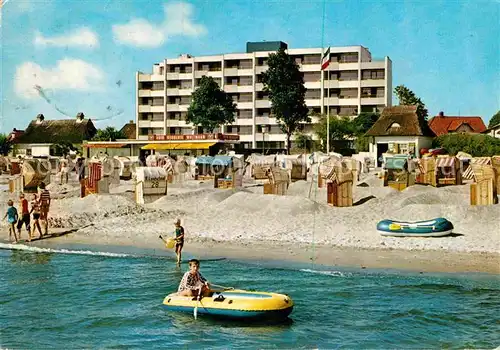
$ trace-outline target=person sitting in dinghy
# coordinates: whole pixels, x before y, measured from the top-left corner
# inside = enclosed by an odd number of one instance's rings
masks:
[[[207,280],[203,277],[199,271],[200,263],[198,259],[192,259],[188,261],[190,270],[185,273],[180,283],[178,290],[178,294],[182,296],[198,296],[201,291],[201,296],[208,296],[210,293],[210,285]]]

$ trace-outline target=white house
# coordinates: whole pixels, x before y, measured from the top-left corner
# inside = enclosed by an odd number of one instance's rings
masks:
[[[381,166],[378,160],[383,153],[406,154],[412,154],[419,158],[421,148],[430,148],[435,135],[425,122],[423,126],[419,121],[418,115],[416,113],[416,106],[395,106],[393,107],[386,107],[377,121],[368,131],[365,135],[371,137],[369,148],[370,156],[376,160],[377,166]]]

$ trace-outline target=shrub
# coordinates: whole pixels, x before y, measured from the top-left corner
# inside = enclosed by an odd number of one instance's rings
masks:
[[[480,134],[446,134],[438,137],[433,140],[433,147],[436,148],[441,147],[448,151],[449,154],[454,155],[461,151],[469,154],[475,157],[486,156],[500,155],[500,139],[495,138],[488,135]]]

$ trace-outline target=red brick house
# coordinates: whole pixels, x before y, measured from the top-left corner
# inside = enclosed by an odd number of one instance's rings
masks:
[[[440,112],[438,116],[436,116],[429,120],[428,124],[432,131],[438,136],[451,133],[481,133],[486,130],[486,126],[483,121],[481,117],[477,116],[444,116],[444,112]]]

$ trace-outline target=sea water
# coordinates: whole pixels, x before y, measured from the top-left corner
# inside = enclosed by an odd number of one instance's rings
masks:
[[[27,249],[29,250],[0,250],[0,348],[27,349],[56,348],[60,349],[83,348],[170,348],[174,349],[225,348],[235,349],[250,348],[308,349],[315,348],[494,348],[500,344],[500,280],[494,275],[423,274],[391,271],[329,268],[312,264],[300,265],[287,263],[220,260],[202,261],[201,272],[213,283],[251,290],[286,293],[294,299],[295,307],[288,321],[275,324],[251,324],[210,319],[199,315],[196,321],[192,314],[175,313],[162,308],[163,297],[176,289],[187,265],[176,268],[172,257],[152,254],[129,254],[100,252],[92,250],[78,251],[67,249]]]

